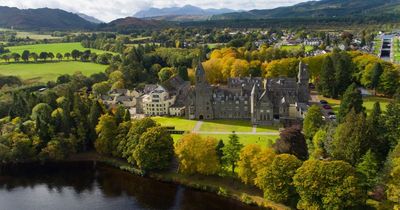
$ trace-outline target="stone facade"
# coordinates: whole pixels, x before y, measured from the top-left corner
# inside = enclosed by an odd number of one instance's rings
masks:
[[[269,125],[277,123],[291,124],[302,120],[307,109],[310,96],[308,87],[309,83],[309,75],[307,66],[300,62],[298,78],[285,78],[287,77],[265,79],[248,77],[244,78],[229,78],[226,86],[212,86],[207,82],[205,72],[201,64],[196,68],[195,77],[196,84],[191,90],[186,101],[186,117],[189,119],[206,120],[221,119],[234,119],[249,120],[254,124],[265,124]]]

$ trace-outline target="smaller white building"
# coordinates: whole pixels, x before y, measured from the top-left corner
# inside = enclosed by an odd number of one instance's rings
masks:
[[[157,85],[157,87],[148,94],[143,95],[142,98],[142,103],[143,111],[146,116],[164,116],[171,115],[170,112],[170,107],[175,103],[176,97],[177,96],[171,96],[167,90],[163,87],[161,85]]]

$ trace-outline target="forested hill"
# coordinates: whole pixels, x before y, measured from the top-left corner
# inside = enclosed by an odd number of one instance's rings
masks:
[[[319,1],[310,1],[287,7],[281,7],[273,9],[257,10],[253,10],[246,12],[229,13],[220,15],[213,16],[212,19],[217,20],[244,19],[259,19],[282,18],[332,18],[355,17],[364,17],[380,15],[380,16],[391,15],[400,16],[400,0],[323,0]]]
[[[58,30],[85,29],[95,28],[95,24],[88,21],[82,18],[78,15],[58,9],[41,8],[39,9],[21,9],[8,7],[4,7],[0,6],[0,27],[5,28],[10,28],[12,27],[16,29],[47,30],[45,29]]]

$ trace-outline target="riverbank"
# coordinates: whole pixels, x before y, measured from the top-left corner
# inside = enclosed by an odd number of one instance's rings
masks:
[[[173,183],[199,190],[215,193],[222,196],[240,201],[249,205],[253,205],[266,208],[266,209],[283,210],[291,209],[290,207],[267,200],[263,198],[263,192],[255,187],[249,186],[244,184],[237,179],[215,176],[191,175],[186,175],[174,172],[151,172],[153,173],[146,174],[146,176],[159,181]],[[95,152],[88,152],[71,156],[67,161],[98,161],[106,164],[137,175],[142,176],[144,175],[141,170],[137,169],[128,163],[126,161],[114,158],[101,156]]]

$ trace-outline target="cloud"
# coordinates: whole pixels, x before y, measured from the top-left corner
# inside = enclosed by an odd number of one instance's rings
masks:
[[[307,0],[218,0],[220,1],[212,0],[0,0],[0,6],[7,6],[16,7],[24,9],[29,8],[40,8],[44,7],[53,8],[57,8],[77,13],[84,13],[104,21],[110,21],[122,17],[131,16],[137,11],[151,7],[156,7],[158,8],[176,6],[181,6],[189,4],[205,8],[228,8],[241,10],[260,9],[266,9],[281,6],[287,6],[306,1]]]

